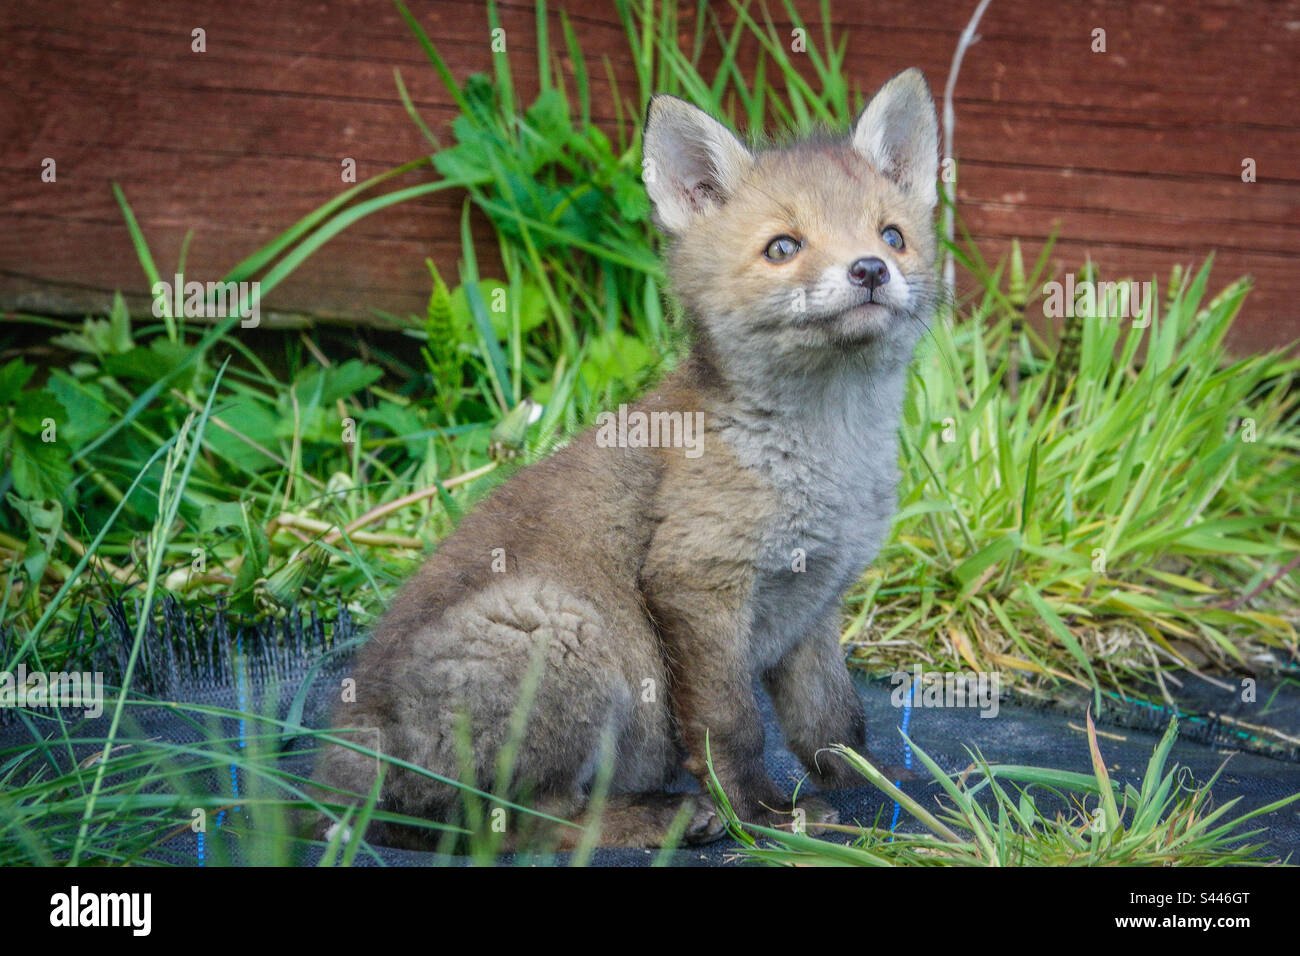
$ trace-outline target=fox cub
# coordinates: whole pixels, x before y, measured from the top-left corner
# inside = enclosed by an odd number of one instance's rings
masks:
[[[682,767],[706,784],[706,749],[723,790],[742,821],[788,826],[792,803],[763,769],[764,730],[753,690],[756,676],[768,690],[789,745],[819,789],[861,784],[861,778],[825,748],[838,743],[865,751],[865,720],[839,645],[842,596],[877,553],[895,510],[897,436],[907,365],[939,298],[933,225],[938,159],[937,120],[924,76],[910,69],[883,85],[845,139],[811,139],[752,152],[722,124],[682,100],[660,94],[649,102],[644,133],[644,177],[658,225],[670,239],[667,267],[692,336],[688,358],[618,423],[701,423],[692,449],[595,428],[512,477],[471,514],[401,590],[355,663],[356,702],[340,704],[332,723],[356,743],[453,780],[472,772],[476,785],[584,825],[599,825],[603,845],[654,846],[684,820],[686,842],[707,842],[725,832],[709,798],[665,791]],[[385,765],[380,808],[430,819],[456,820],[463,799],[454,787],[395,763]],[[326,799],[371,792],[379,767],[374,756],[336,745],[325,751],[316,775]],[[584,804],[603,763],[612,775],[602,813],[583,818]],[[808,796],[798,802],[808,826],[835,820],[828,804]],[[412,835],[371,829],[371,839],[409,844]],[[498,781],[502,750],[515,749],[510,779]],[[532,695],[525,723],[514,715],[524,695]]]

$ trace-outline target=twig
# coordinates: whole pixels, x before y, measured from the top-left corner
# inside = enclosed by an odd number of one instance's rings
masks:
[[[1275,574],[1263,582],[1244,596],[1232,600],[1221,602],[1212,606],[1220,609],[1235,610],[1271,586],[1292,571],[1300,566],[1300,554],[1297,554],[1290,562]]]
[[[26,545],[22,542],[0,531],[0,559],[8,559],[8,564],[0,563],[0,570],[7,571],[11,565],[19,562],[25,553]],[[71,568],[62,562],[50,555],[42,576],[61,582],[66,581],[71,574]],[[21,580],[13,582],[14,591],[20,590],[22,586]]]
[[[949,245],[945,254],[944,281],[955,303],[955,262],[951,247],[954,241],[954,212],[956,171],[953,145],[955,122],[955,112],[953,108],[953,95],[963,59],[967,49],[980,39],[975,32],[981,18],[992,0],[981,0],[973,15],[960,36],[951,64],[945,87],[943,115],[944,131],[944,158],[954,162],[952,180],[944,182],[946,201],[944,212],[944,235]]]
[[[420,539],[385,533],[366,532],[361,529],[396,511],[425,499],[436,496],[439,492],[439,485],[434,485],[374,507],[342,528],[324,521],[290,513],[283,513],[273,518],[268,527],[268,538],[279,525],[291,529],[297,528],[326,534],[320,543],[324,545],[333,544],[345,535],[359,543],[374,544],[390,544],[405,547],[418,548],[424,545]],[[440,488],[444,490],[470,482],[496,469],[497,462],[493,461],[485,465],[442,482]]]
[[[393,512],[424,499],[436,496],[439,492],[439,485],[434,485],[373,508],[346,526],[345,532],[349,534],[372,523]],[[445,490],[469,482],[489,473],[497,467],[497,461],[492,461],[485,465],[442,482],[440,487]],[[326,539],[326,544],[338,539],[337,535]]]
[[[100,569],[106,572],[121,584],[131,584],[135,572],[117,566],[101,555],[96,555],[91,558],[92,566],[98,565]],[[87,548],[65,531],[61,531],[61,536],[65,543],[80,557],[86,556]]]
[[[291,529],[302,529],[320,534],[329,533],[323,543],[330,543],[344,533],[335,524],[287,512],[278,515],[271,521],[272,531],[277,527],[283,527]],[[391,545],[417,549],[423,547],[424,542],[418,538],[393,534],[358,531],[348,532],[348,536],[358,543],[374,545]]]
[[[1286,733],[1276,727],[1248,722],[1229,715],[1211,712],[1210,715],[1217,720],[1230,726],[1239,727],[1258,735],[1268,735],[1278,738],[1284,742],[1295,746],[1300,745],[1300,738]]]

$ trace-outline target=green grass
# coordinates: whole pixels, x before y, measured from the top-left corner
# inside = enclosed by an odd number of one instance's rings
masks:
[[[364,352],[322,329],[244,334],[233,319],[202,327],[175,315],[133,323],[120,297],[109,315],[74,323],[29,316],[58,351],[41,369],[19,359],[0,369],[2,623],[13,651],[0,667],[61,665],[81,614],[118,594],[152,607],[160,590],[202,607],[220,598],[244,617],[277,616],[296,603],[347,604],[363,621],[378,612],[401,580],[491,484],[537,457],[672,366],[681,349],[640,176],[639,121],[651,92],[676,92],[742,128],[846,126],[863,100],[844,80],[845,36],[810,37],[807,57],[792,55],[769,10],[736,3],[724,24],[701,2],[686,44],[677,5],[618,2],[637,88],[616,91],[613,129],[591,124],[592,65],[562,11],[558,31],[538,3],[538,97],[521,103],[508,55],[495,54],[492,76],[453,77],[415,18],[398,5],[460,113],[443,143],[419,114],[397,75],[396,90],[433,152],[345,191],[230,269],[228,281],[261,280],[263,299],[331,239],[374,211],[444,190],[463,194],[462,253],[455,276],[430,268],[430,300],[423,316],[375,315],[398,332],[365,337]],[[1294,662],[1300,574],[1277,574],[1300,548],[1296,501],[1300,464],[1294,361],[1276,353],[1231,360],[1221,343],[1249,288],[1239,280],[1211,298],[1209,265],[1174,278],[1155,300],[1148,328],[1090,315],[1068,324],[1062,342],[1034,330],[1049,247],[1029,275],[1018,259],[989,265],[968,237],[954,251],[982,292],[935,321],[917,360],[905,414],[901,510],[888,546],[847,600],[845,638],[856,662],[875,671],[913,665],[994,670],[1044,692],[1061,681],[1128,692],[1162,666],[1237,667],[1262,652]],[[228,740],[191,748],[139,740],[117,752],[130,695],[117,699],[114,732],[94,743],[108,758],[0,793],[0,853],[136,861],[161,831],[125,825],[217,803],[191,793],[195,773],[230,763]],[[303,805],[302,784],[241,753],[270,806]],[[161,274],[125,195],[114,190],[146,278]],[[44,756],[41,746],[0,756],[0,780],[18,781]],[[497,262],[479,262],[469,229],[475,215],[491,223]],[[760,40],[757,67],[742,74],[735,53],[748,36]],[[711,45],[721,57],[709,76],[700,68]],[[423,174],[431,180],[391,189],[396,178]]]
[[[1022,334],[1012,348],[1017,312],[993,286],[964,321],[937,323],[917,364],[905,411],[903,500],[890,545],[853,599],[848,633],[864,665],[882,667],[908,660],[1044,679],[1121,688],[1163,666],[1243,668],[1254,651],[1271,652],[1277,662],[1294,660],[1299,589],[1295,573],[1277,579],[1253,601],[1238,601],[1272,578],[1300,549],[1300,434],[1296,396],[1287,394],[1299,365],[1277,353],[1230,359],[1222,342],[1248,291],[1247,281],[1234,282],[1208,302],[1209,262],[1189,279],[1155,297],[1137,322],[1084,315],[1073,321],[1082,335],[1075,353]],[[1021,355],[1017,397],[1010,397],[1007,380],[1010,354]],[[885,642],[905,636],[909,644],[902,655]]]
[[[1093,775],[1027,766],[991,765],[973,751],[969,768],[958,774],[946,773],[912,741],[907,742],[945,798],[935,813],[896,787],[881,771],[851,749],[835,747],[870,783],[903,809],[916,827],[900,830],[839,824],[831,828],[855,837],[850,843],[780,828],[750,826],[737,819],[724,798],[718,801],[746,857],[771,865],[892,866],[1192,866],[1269,865],[1280,861],[1264,852],[1265,844],[1250,841],[1263,831],[1247,828],[1253,820],[1300,801],[1300,793],[1233,817],[1239,797],[1215,807],[1210,793],[1223,768],[1198,786],[1188,783],[1179,764],[1169,765],[1169,756],[1179,728],[1173,720],[1149,759],[1141,784],[1120,786],[1110,779],[1090,716],[1086,722]]]

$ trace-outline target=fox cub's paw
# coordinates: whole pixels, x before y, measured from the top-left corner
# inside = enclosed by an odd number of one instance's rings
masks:
[[[820,791],[851,789],[869,786],[869,781],[842,756],[829,750],[824,750],[817,753],[814,759],[807,766],[809,781]]]
[[[792,809],[764,807],[755,819],[745,821],[770,828],[816,836],[830,832],[828,827],[839,823],[839,815],[837,810],[819,798],[808,796],[799,799]]]
[[[727,827],[706,796],[662,793],[611,796],[597,822],[584,815],[580,823],[585,827],[596,825],[600,826],[599,843],[604,846],[618,846],[660,848],[672,842],[683,845],[699,845],[715,841],[725,834]],[[568,840],[574,840],[576,836],[572,832],[565,834]],[[669,839],[675,831],[679,835],[674,842]]]
[[[854,789],[871,786],[868,778],[839,754],[829,749],[824,749],[817,752],[814,758],[806,764],[808,779],[819,791]],[[888,778],[895,781],[915,780],[920,778],[916,772],[900,764],[887,762],[881,757],[864,746],[855,746],[855,750],[867,761],[872,764]]]
[[[692,814],[683,835],[683,842],[689,845],[700,845],[713,842],[723,837],[726,832],[726,824],[716,810],[711,800],[705,797],[690,797],[687,802],[693,804]]]

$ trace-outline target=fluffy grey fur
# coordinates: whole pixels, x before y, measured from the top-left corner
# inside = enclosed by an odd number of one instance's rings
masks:
[[[694,459],[673,448],[603,447],[590,431],[504,484],[449,537],[394,601],[356,665],[357,701],[340,705],[334,721],[358,742],[449,779],[468,771],[478,786],[533,799],[554,814],[580,816],[603,754],[613,760],[613,798],[599,821],[602,842],[655,846],[679,811],[688,814],[687,840],[702,842],[722,832],[707,799],[670,797],[662,789],[683,766],[705,782],[711,768],[744,820],[789,823],[789,800],[762,771],[763,732],[751,686],[755,676],[767,683],[791,747],[824,788],[855,781],[845,763],[822,752],[832,744],[865,747],[865,722],[839,647],[840,600],[880,548],[895,507],[898,423],[908,362],[938,296],[933,227],[938,125],[923,77],[911,70],[884,85],[846,139],[751,152],[721,124],[680,100],[658,96],[650,103],[644,140],[647,186],[661,226],[670,234],[669,273],[693,332],[692,354],[636,409],[704,415],[704,453]],[[455,820],[462,796],[435,778],[395,765],[385,773],[382,807],[440,820]],[[318,775],[327,796],[367,794],[378,770],[375,758],[337,745],[325,753]],[[536,682],[509,773],[497,766],[533,674]],[[834,819],[828,806],[807,797],[799,803],[810,824]],[[797,241],[798,253],[777,261],[766,254],[774,236]],[[874,262],[876,280],[868,287],[851,272],[862,261]],[[458,752],[456,727],[468,726],[469,753]]]

